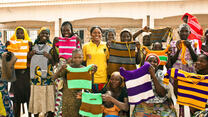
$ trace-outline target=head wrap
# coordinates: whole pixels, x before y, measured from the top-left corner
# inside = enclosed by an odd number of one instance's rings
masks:
[[[180,25],[178,30],[179,32],[183,29],[181,28],[187,28],[188,32],[190,32],[190,26],[188,24],[184,23]]]
[[[120,34],[120,39],[122,35],[125,31],[126,32],[130,34],[131,42],[132,40],[132,35],[130,30],[128,29],[123,29]]]
[[[151,36],[152,33],[150,32],[144,32],[142,33],[143,37],[146,36]]]
[[[17,40],[16,33],[18,29],[22,29],[24,33],[24,40],[27,40],[31,42],[31,39],[30,39],[26,30],[26,29],[20,26],[18,26],[15,30],[15,32],[11,38],[9,39],[13,41],[16,40]]]
[[[156,57],[158,61],[158,66],[160,64],[160,60],[158,55],[154,54],[150,54],[146,56],[145,61],[147,61],[147,59],[151,56],[155,56]]]
[[[48,28],[44,27],[43,27],[38,31],[38,34],[37,38],[34,43],[35,44],[37,44],[40,40],[40,33],[45,30],[49,33],[50,36],[50,30]],[[52,43],[49,38],[47,41],[48,44],[52,44]]]

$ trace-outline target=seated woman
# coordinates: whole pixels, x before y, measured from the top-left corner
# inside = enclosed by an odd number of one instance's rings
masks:
[[[102,89],[101,93],[103,94],[102,97],[104,102],[111,102],[118,107],[121,111],[120,110],[119,115],[120,117],[124,117],[128,116],[128,113],[127,112],[129,109],[127,94],[126,88],[124,86],[124,80],[121,76],[119,72],[113,72],[110,79],[105,88]],[[112,92],[112,96],[110,95],[108,95],[104,94],[108,91]]]
[[[136,105],[133,116],[134,115],[136,117],[144,117],[148,116],[161,117],[174,117],[176,116],[175,112],[173,108],[171,108],[172,103],[167,96],[168,88],[162,81],[163,81],[164,75],[162,71],[163,70],[158,69],[158,66],[160,62],[159,57],[155,55],[149,55],[148,57],[147,55],[146,61],[150,63],[151,65],[150,69],[149,70],[150,75],[152,80],[152,86],[155,97],[145,102],[139,103],[141,104]]]

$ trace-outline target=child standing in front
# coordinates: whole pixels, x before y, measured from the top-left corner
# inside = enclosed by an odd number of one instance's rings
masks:
[[[74,89],[68,89],[67,85],[69,86],[71,84],[67,84],[67,79],[67,78],[63,76],[65,76],[69,77],[67,70],[66,71],[67,66],[69,66],[72,68],[84,68],[83,64],[82,66],[83,58],[83,54],[81,50],[82,49],[74,49],[72,53],[72,57],[71,61],[69,58],[67,61],[67,65],[66,64],[62,65],[61,69],[54,75],[54,79],[55,79],[61,76],[62,77],[64,77],[63,81],[63,96],[62,107],[63,117],[80,117],[79,113],[79,109],[81,104],[80,100],[79,100],[76,98],[77,94],[80,90]],[[92,74],[96,69],[96,67],[94,66],[92,66]]]

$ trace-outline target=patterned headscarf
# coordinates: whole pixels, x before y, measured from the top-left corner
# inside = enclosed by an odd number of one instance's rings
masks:
[[[50,36],[50,30],[48,28],[44,27],[43,27],[38,31],[38,35],[37,38],[34,43],[35,44],[37,44],[39,42],[40,38],[40,33],[45,30],[49,33]],[[51,44],[53,43],[49,40],[51,39],[47,40],[48,45],[49,44]]]
[[[190,33],[190,26],[188,24],[184,23],[180,25],[178,30],[179,32],[183,29],[181,28],[187,28]]]
[[[24,33],[24,40],[27,40],[31,42],[31,39],[30,39],[26,30],[26,29],[20,26],[18,26],[15,30],[15,32],[11,38],[9,39],[13,41],[16,40],[17,40],[16,33],[18,29],[22,29]]]
[[[156,57],[158,61],[158,66],[160,64],[160,60],[158,55],[154,54],[150,54],[146,56],[145,61],[147,61],[147,59],[151,56],[155,56]]]

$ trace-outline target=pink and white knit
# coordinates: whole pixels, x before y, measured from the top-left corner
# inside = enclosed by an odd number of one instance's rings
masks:
[[[76,48],[80,48],[80,44],[79,43],[81,42],[77,41],[76,40],[77,37],[75,36],[70,37],[72,38],[67,38],[59,37],[59,41],[60,42],[56,43],[56,47],[60,48],[59,49],[59,57],[62,58],[67,59],[71,57],[72,57],[72,51]]]

